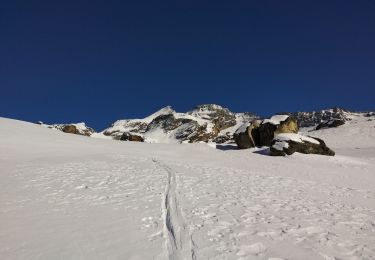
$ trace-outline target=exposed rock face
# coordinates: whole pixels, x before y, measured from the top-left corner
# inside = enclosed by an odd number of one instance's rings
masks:
[[[299,127],[298,129],[298,124],[296,119],[291,117],[287,115],[275,115],[269,119],[263,120],[263,121],[259,127],[259,135],[260,139],[259,146],[271,146],[271,144],[273,140],[275,135],[282,133],[298,133]]]
[[[249,113],[234,113],[218,105],[210,104],[205,105],[201,105],[186,113],[178,113],[170,107],[166,107],[143,119],[118,120],[109,128],[103,131],[102,133],[115,139],[121,139],[122,135],[127,132],[134,133],[143,137],[146,142],[209,142],[213,141],[219,143],[232,142],[232,136],[235,130],[242,124],[258,118],[256,115]]]
[[[144,140],[142,136],[131,133],[123,133],[120,139],[122,141],[129,141],[140,142],[144,142]]]
[[[234,134],[233,136],[235,141],[237,145],[240,149],[246,149],[251,148],[257,146],[259,146],[260,142],[259,131],[259,123],[256,121],[250,122],[252,123],[242,125]]]
[[[272,142],[270,149],[270,155],[275,156],[281,156],[290,155],[296,152],[307,154],[319,154],[323,155],[334,156],[335,152],[328,148],[324,142],[324,141],[318,138],[308,137],[303,136],[298,134],[293,134],[289,133],[287,134],[280,134],[276,136]]]
[[[148,126],[146,130],[146,136],[150,134],[157,130],[162,130],[165,134],[171,138],[181,141],[193,142],[197,142],[201,141],[206,142],[211,138],[217,135],[217,131],[214,129],[208,133],[207,128],[207,124],[200,125],[197,121],[187,118],[176,118],[174,114],[167,115],[162,115],[155,118]]]
[[[166,131],[174,130],[184,124],[188,124],[193,122],[193,120],[191,119],[181,118],[177,118],[172,114],[168,114],[164,115],[161,115],[157,117],[147,126],[146,131],[146,132],[156,128],[160,128]]]
[[[236,118],[235,114],[230,111],[226,108],[224,108],[218,105],[212,104],[204,104],[206,105],[201,105],[189,112],[187,114],[191,115],[195,117],[211,121],[219,131],[233,126],[236,125]]]
[[[292,113],[291,116],[297,119],[300,128],[301,127],[308,127],[315,126],[321,123],[322,122],[336,119],[344,121],[348,121],[351,120],[349,116],[350,116],[350,112],[346,110],[339,108],[332,108],[334,109],[329,109],[325,110],[309,112],[300,112]]]
[[[128,131],[130,131],[138,133],[144,133],[147,127],[147,123],[141,122],[133,122],[130,120],[123,120],[128,122],[126,124],[124,121],[124,128]],[[114,129],[115,127],[113,126],[117,123],[114,123],[112,126],[113,128],[104,131],[103,134],[107,136],[111,136],[116,137],[116,136],[121,137],[123,132],[122,131],[118,129]]]
[[[345,121],[341,119],[331,119],[333,120],[326,121],[321,123],[316,126],[315,130],[317,130],[327,128],[331,128],[340,126],[345,124]]]
[[[63,132],[68,133],[82,135],[87,136],[91,136],[94,132],[95,134],[95,130],[89,127],[84,123],[64,124],[55,124],[51,125],[43,124],[41,121],[40,123],[41,125],[47,127],[47,128],[56,129]]]

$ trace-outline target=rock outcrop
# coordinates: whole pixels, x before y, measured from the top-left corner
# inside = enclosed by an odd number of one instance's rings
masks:
[[[135,134],[127,132],[125,133],[123,133],[120,139],[122,141],[127,141],[140,142],[144,142],[144,138],[142,136]]]
[[[66,133],[81,135],[87,136],[91,136],[95,131],[93,128],[86,126],[86,124],[82,122],[82,123],[62,124],[56,124],[48,125],[41,122],[39,123],[38,121],[38,125],[39,124],[45,127],[58,130],[63,132]]]
[[[331,119],[333,120],[329,120],[321,123],[316,126],[315,130],[318,130],[326,128],[331,128],[340,126],[345,124],[345,120],[341,119]]]
[[[331,109],[327,109],[318,111],[308,112],[301,112],[291,113],[290,115],[298,120],[299,127],[310,127],[315,126],[323,122],[332,120],[336,119],[344,121],[349,121],[351,120],[350,116],[350,112],[344,109],[340,108],[333,108]]]
[[[296,152],[307,154],[318,154],[323,155],[334,156],[336,153],[326,146],[324,141],[318,138],[310,137],[306,137],[298,134],[287,133],[283,134],[280,134],[276,136],[272,142],[270,149],[270,156],[281,156],[290,155]]]

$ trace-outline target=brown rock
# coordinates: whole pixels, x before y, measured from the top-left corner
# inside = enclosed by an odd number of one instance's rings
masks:
[[[65,125],[62,129],[63,132],[67,133],[76,134],[80,134],[80,133],[76,127],[77,126],[71,125]]]
[[[123,133],[120,139],[122,141],[127,141],[140,142],[144,142],[144,138],[142,136],[131,133],[126,132],[124,133]]]

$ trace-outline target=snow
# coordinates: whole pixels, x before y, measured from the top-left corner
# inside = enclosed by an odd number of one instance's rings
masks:
[[[269,119],[267,119],[263,120],[262,124],[269,123],[276,125],[278,125],[282,122],[286,120],[289,116],[290,115],[275,115],[273,116]]]
[[[167,106],[161,109],[149,116],[141,120],[147,123],[151,123],[151,121],[155,119],[157,117],[161,115],[175,114],[176,113],[171,106]]]
[[[39,125],[8,119],[0,118],[0,259],[290,259],[373,259],[375,252],[375,123],[360,116],[355,116],[352,121],[340,127],[305,133],[323,139],[337,154],[333,157],[297,154],[287,157],[268,157],[258,149],[239,150],[231,148],[219,150],[204,144],[161,144],[124,142],[73,135],[51,130]]]
[[[272,146],[274,148],[280,151],[283,151],[284,149],[285,147],[285,149],[289,148],[289,144],[287,142],[283,141],[279,141],[275,142]]]
[[[305,136],[299,134],[291,133],[282,133],[275,136],[274,140],[283,141],[292,141],[301,143],[304,142],[308,142],[316,144],[319,144],[319,140],[318,142],[316,139]]]
[[[236,133],[237,134],[246,132],[247,129],[250,124],[251,123],[246,123],[242,125],[236,130],[235,134]]]

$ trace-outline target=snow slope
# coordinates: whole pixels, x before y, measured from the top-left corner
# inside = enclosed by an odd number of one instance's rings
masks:
[[[66,134],[33,124],[0,117],[0,259],[274,259],[374,259],[375,251],[375,123],[359,115],[342,127],[309,132],[308,134],[322,138],[337,153],[335,157],[295,154],[288,157],[269,157],[267,151],[258,149],[238,150],[228,145],[218,145],[217,150],[205,144],[156,144],[114,141]]]

